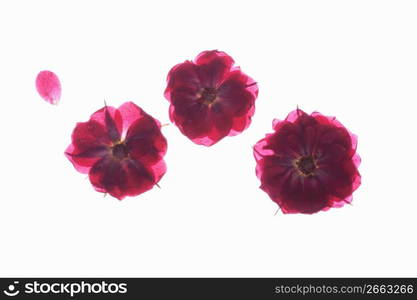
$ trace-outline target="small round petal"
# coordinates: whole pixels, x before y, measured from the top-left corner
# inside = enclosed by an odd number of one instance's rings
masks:
[[[286,182],[287,178],[293,176],[294,170],[293,172],[291,163],[288,159],[275,156],[266,156],[259,160],[256,170],[257,173],[262,182],[261,188],[269,194],[279,195],[282,189],[282,185]]]
[[[241,116],[247,114],[249,110],[253,107],[258,94],[258,90],[257,85],[251,78],[244,74],[239,70],[237,70],[230,73],[227,78],[223,81],[218,90],[218,94],[219,100],[217,103],[221,104],[230,115],[235,116]]]
[[[120,200],[121,200],[127,196],[135,196],[143,193],[151,189],[156,184],[154,175],[153,175],[152,171],[140,163],[134,160],[128,159],[122,161],[118,161],[109,156],[97,162],[92,168],[89,173],[90,180],[95,189],[100,192],[107,193]]]
[[[210,117],[209,111],[209,107],[201,103],[194,101],[188,101],[187,102],[185,98],[182,105],[172,106],[170,108],[170,119],[178,126],[182,133],[192,140],[207,136],[211,131],[213,124]]]
[[[114,143],[120,141],[122,135],[123,125],[122,115],[121,115],[120,111],[113,107],[107,105],[101,109],[97,111],[91,116],[90,120],[94,121],[101,125],[105,130],[109,139]]]
[[[72,134],[72,142],[65,151],[65,154],[79,172],[83,173],[87,173],[96,162],[109,152],[109,146],[112,144],[104,126],[97,122],[91,119],[87,122],[77,123],[77,124]]]
[[[187,61],[172,68],[168,75],[165,96],[171,103],[169,111],[171,121],[177,125],[183,134],[197,144],[211,146],[226,136],[231,136],[239,134],[249,126],[255,110],[255,103],[258,93],[258,88],[253,79],[241,72],[239,68],[234,66],[234,60],[224,52],[214,50],[201,52],[193,62]]]
[[[284,121],[274,120],[273,125],[274,133],[268,134],[254,146],[254,156],[257,163],[256,173],[261,182],[261,188],[269,195],[272,200],[278,204],[284,213],[304,213],[309,214],[327,210],[333,207],[341,207],[346,203],[350,203],[352,199],[352,194],[360,185],[361,177],[357,169],[360,162],[359,156],[356,152],[357,140],[356,136],[352,134],[339,122],[333,117],[326,117],[316,112],[309,115],[298,109],[289,114]],[[308,173],[300,165],[300,159],[309,160]]]
[[[279,202],[281,210],[285,213],[298,213],[311,214],[323,210],[327,210],[329,207],[329,198],[323,185],[316,177],[301,177],[294,173],[293,176],[286,181],[283,186],[282,189]]]
[[[36,78],[36,88],[39,94],[43,99],[51,104],[57,104],[61,97],[61,84],[59,79],[56,74],[50,71],[44,70],[39,73]]]
[[[218,85],[223,81],[230,71],[235,61],[228,55],[221,51],[213,50],[211,51],[205,51],[199,54],[194,61],[196,66],[198,66],[197,71],[200,81],[203,86],[207,86],[214,87]]]
[[[353,134],[338,121],[333,117],[326,117],[315,111],[312,115],[320,125],[319,128],[320,139],[316,146],[315,150],[318,157],[318,161],[322,164],[352,159],[355,154],[357,145],[357,137]]]
[[[159,122],[145,113],[142,117],[132,124],[127,133],[126,140],[126,144],[131,157],[147,166],[151,166],[161,160],[166,153],[167,149],[167,142],[164,136],[161,134]]]
[[[229,134],[229,136],[234,136],[241,133],[242,132],[248,128],[251,123],[252,117],[254,114],[255,110],[255,106],[252,106],[247,113],[248,114],[239,117],[235,117],[233,120],[233,125],[231,130]]]
[[[175,89],[177,93],[180,93],[182,89],[190,90],[195,95],[198,91],[202,85],[200,81],[199,77],[197,73],[197,68],[192,61],[186,61],[175,66],[170,70],[167,79],[167,87],[164,94],[167,99],[171,101],[171,94]]]
[[[78,153],[77,154],[73,144],[68,146],[65,152],[66,157],[69,159],[77,171],[81,173],[87,174],[93,165],[104,156],[109,153],[109,149],[106,147],[102,147],[92,148],[84,152]]]
[[[357,168],[355,164],[352,160],[348,160],[335,164],[327,164],[320,167],[317,171],[317,176],[322,182],[326,183],[326,188],[329,194],[336,197],[341,201],[351,196],[352,192],[358,188],[358,179],[360,183],[360,176],[358,172]]]
[[[124,138],[128,134],[128,130],[132,130],[130,128],[133,124],[139,120],[144,119],[148,120],[151,122],[153,121],[158,128],[160,128],[160,122],[149,115],[133,102],[125,102],[125,103],[121,105],[118,109],[118,113],[119,113],[122,120],[122,135]]]

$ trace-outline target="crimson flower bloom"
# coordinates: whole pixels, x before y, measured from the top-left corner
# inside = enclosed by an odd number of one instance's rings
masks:
[[[169,112],[171,121],[177,125],[183,134],[197,144],[211,146],[224,137],[238,134],[248,127],[255,110],[255,103],[258,93],[258,88],[253,79],[241,72],[239,67],[234,66],[234,60],[224,52],[214,50],[201,52],[194,61],[186,61],[175,66],[170,71],[167,78],[167,87],[165,91],[165,96],[170,102]]]
[[[36,87],[39,94],[43,99],[51,104],[56,104],[59,102],[61,95],[61,85],[59,79],[56,74],[50,71],[45,70],[40,72],[37,76],[36,81]]]
[[[161,133],[159,121],[153,118],[132,102],[126,102],[117,109],[107,106],[94,113],[87,122],[77,123],[72,135],[72,142],[66,150],[65,154],[79,172],[88,174],[92,184],[97,191],[110,194],[120,200],[127,196],[136,196],[152,188],[159,181],[166,171],[166,166],[163,158],[167,149],[167,141]]]
[[[333,117],[327,117],[315,112],[309,115],[298,109],[289,114],[284,121],[274,120],[273,125],[274,133],[268,134],[254,146],[254,155],[257,162],[256,173],[261,182],[261,188],[269,195],[271,199],[279,205],[283,213],[303,213],[310,214],[333,207],[340,207],[352,201],[352,193],[360,186],[361,178],[357,168],[360,163],[360,157],[356,153],[357,137],[349,132],[346,128]]]

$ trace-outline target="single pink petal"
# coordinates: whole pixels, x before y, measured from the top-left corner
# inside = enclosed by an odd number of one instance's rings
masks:
[[[56,104],[59,102],[61,95],[61,84],[57,75],[50,71],[45,70],[40,72],[37,76],[36,81],[36,87],[39,94],[43,99],[51,104]]]

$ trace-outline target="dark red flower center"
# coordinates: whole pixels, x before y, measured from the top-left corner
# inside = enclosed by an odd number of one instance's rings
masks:
[[[300,173],[305,176],[309,176],[313,174],[317,167],[314,160],[312,156],[303,156],[295,161],[295,165]]]
[[[207,88],[203,88],[201,92],[200,91],[201,96],[200,96],[202,101],[206,104],[210,104],[214,102],[214,101],[217,97],[217,93],[218,93],[216,88],[208,87]]]
[[[125,158],[129,155],[127,147],[124,143],[120,143],[115,145],[112,147],[112,154],[114,158],[121,160]]]

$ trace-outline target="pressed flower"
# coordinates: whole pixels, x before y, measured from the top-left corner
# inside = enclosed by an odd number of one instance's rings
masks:
[[[256,82],[241,71],[239,67],[234,66],[234,60],[224,52],[215,50],[201,52],[193,61],[186,61],[175,66],[170,71],[167,78],[167,87],[165,91],[165,96],[170,102],[169,114],[171,121],[177,125],[183,134],[197,144],[211,146],[226,136],[232,136],[240,133],[248,127],[255,110],[255,103],[258,93],[258,88]]]
[[[79,172],[88,174],[91,183],[97,191],[110,194],[120,200],[127,196],[135,196],[149,190],[157,184],[166,171],[166,166],[163,158],[167,149],[167,142],[160,130],[161,126],[159,121],[153,118],[132,102],[126,102],[117,109],[113,107],[106,106],[93,114],[87,122],[77,123],[72,135],[72,142],[66,150],[65,154]]]
[[[254,146],[254,155],[257,163],[256,173],[261,182],[261,187],[280,208],[285,213],[301,213],[310,214],[326,210],[333,207],[340,207],[352,201],[352,194],[359,186],[361,182],[361,177],[357,169],[360,163],[360,156],[356,153],[357,137],[351,133],[339,122],[333,117],[328,117],[316,112],[309,115],[298,109],[289,114],[284,121],[274,120],[273,125],[274,133],[268,134]]]
[[[50,71],[45,70],[40,72],[37,76],[36,81],[36,87],[39,94],[43,99],[51,104],[57,104],[61,97],[61,86],[60,81],[56,74]]]

